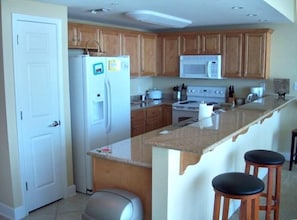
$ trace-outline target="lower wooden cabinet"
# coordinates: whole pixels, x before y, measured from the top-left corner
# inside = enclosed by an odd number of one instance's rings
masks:
[[[145,133],[146,119],[146,109],[139,109],[131,112],[131,137],[139,135],[143,133]]]
[[[163,105],[162,109],[162,113],[163,119],[162,118],[163,126],[167,126],[172,124],[172,105],[166,104],[168,105]]]
[[[162,127],[163,123],[162,122],[162,106],[153,106],[155,107],[150,107],[146,109],[146,132],[151,131],[158,128]]]
[[[172,122],[172,109],[171,105],[157,105],[159,106],[155,106],[131,111],[131,137],[135,136],[166,126],[171,124]]]

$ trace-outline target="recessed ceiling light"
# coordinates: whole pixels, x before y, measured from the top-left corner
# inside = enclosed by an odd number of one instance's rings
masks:
[[[233,6],[232,9],[237,10],[243,9],[245,7],[239,6]]]
[[[254,14],[250,13],[251,14],[247,14],[246,16],[251,17],[256,17],[257,15],[258,14]]]
[[[92,9],[88,11],[93,14],[102,13],[110,12],[112,10],[108,8],[102,8],[98,9]]]

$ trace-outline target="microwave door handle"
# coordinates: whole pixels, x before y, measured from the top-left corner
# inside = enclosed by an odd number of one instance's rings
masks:
[[[211,78],[211,66],[212,62],[210,61],[208,61],[207,64],[207,74],[208,78]]]

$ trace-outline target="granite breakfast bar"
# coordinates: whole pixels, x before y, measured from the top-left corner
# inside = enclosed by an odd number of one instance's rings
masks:
[[[144,204],[145,219],[152,219],[156,220],[163,219],[212,219],[213,191],[211,185],[212,178],[217,174],[229,171],[244,171],[243,155],[247,150],[259,148],[264,149],[277,149],[277,135],[279,128],[281,110],[288,105],[296,103],[294,98],[279,99],[275,96],[268,96],[253,102],[233,109],[189,125],[170,126],[155,130],[106,147],[108,152],[96,149],[88,153],[93,157],[94,189],[96,190],[102,187],[122,187],[135,193],[139,194]],[[111,165],[103,167],[103,165],[111,162],[120,166],[126,166],[122,169],[117,169]],[[106,179],[107,183],[100,185],[101,179]],[[235,210],[238,204],[234,203],[231,207]],[[95,164],[100,160],[100,166]]]

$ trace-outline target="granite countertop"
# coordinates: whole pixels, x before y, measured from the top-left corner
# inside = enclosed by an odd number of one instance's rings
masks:
[[[250,126],[270,116],[273,112],[281,109],[291,102],[295,101],[297,97],[286,97],[285,100],[276,98],[278,96],[267,96],[253,102],[246,104],[222,113],[218,113],[209,118],[201,120],[198,122],[185,121],[180,124],[168,126],[131,138],[115,143],[100,149],[99,148],[88,152],[89,155],[146,167],[151,167],[152,163],[152,146],[156,146],[164,148],[179,150],[185,152],[195,153],[201,155],[214,149],[214,148],[230,138],[236,139],[238,135],[245,133]]]
[[[142,101],[137,100],[135,101],[131,101],[131,111],[140,109],[145,108],[151,107],[159,105],[168,104],[170,105],[176,102],[177,102],[177,100],[171,99],[162,99],[158,100],[147,100],[142,102]]]

